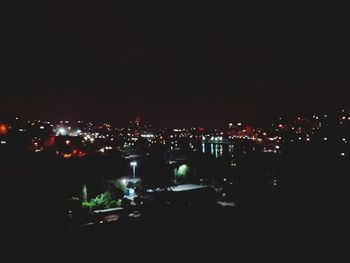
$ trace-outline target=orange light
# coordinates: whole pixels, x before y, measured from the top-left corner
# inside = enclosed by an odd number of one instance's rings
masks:
[[[86,156],[86,153],[83,152],[77,149],[74,149],[72,155],[71,153],[71,158],[72,156],[77,157],[82,157]]]
[[[63,157],[67,159],[72,157],[72,154],[64,154]]]
[[[8,132],[8,126],[5,124],[0,124],[0,135],[6,135]]]

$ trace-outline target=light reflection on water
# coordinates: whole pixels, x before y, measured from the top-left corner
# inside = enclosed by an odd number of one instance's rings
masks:
[[[232,144],[229,145],[225,144],[226,145],[220,144],[212,144],[202,143],[202,154],[205,154],[210,152],[210,154],[216,158],[223,157],[224,155],[233,154],[234,152],[234,145]]]

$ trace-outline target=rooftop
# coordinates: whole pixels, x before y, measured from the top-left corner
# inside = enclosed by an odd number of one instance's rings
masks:
[[[207,186],[192,184],[182,184],[184,185],[180,185],[172,187],[171,186],[172,191],[176,192],[187,191],[202,189],[207,188]]]

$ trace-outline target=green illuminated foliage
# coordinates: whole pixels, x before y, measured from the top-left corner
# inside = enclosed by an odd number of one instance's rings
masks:
[[[109,205],[112,200],[111,197],[110,193],[106,192],[99,195],[93,199],[90,200],[90,206],[92,210],[105,209],[110,208]]]
[[[179,179],[188,177],[190,171],[189,167],[185,164],[181,165],[176,171],[175,169],[175,174],[176,178],[180,178]]]
[[[88,201],[88,197],[86,185],[84,185],[82,193],[82,205],[83,209],[91,211],[119,207],[123,204],[121,200],[124,196],[126,190],[126,186],[119,180],[108,180],[104,181],[104,186],[105,191],[94,198]]]

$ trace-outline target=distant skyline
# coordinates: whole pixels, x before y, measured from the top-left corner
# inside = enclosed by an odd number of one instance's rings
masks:
[[[335,13],[328,7],[302,5],[303,7],[278,6],[273,9],[266,4],[256,7],[209,5],[181,6],[168,3],[157,4],[141,3],[137,9],[131,5],[109,1],[102,3],[91,1],[62,1],[42,6],[32,3],[24,3],[21,9],[9,2],[2,17],[0,52],[0,64],[3,75],[0,79],[1,95],[0,115],[20,115],[27,118],[104,120],[120,123],[139,115],[145,120],[160,126],[209,126],[222,125],[231,121],[245,121],[252,123],[271,120],[280,115],[293,115],[338,109],[349,106],[349,69],[350,54],[347,36],[349,17],[339,11]]]
[[[304,118],[311,119],[315,116],[324,116],[329,118],[334,121],[337,120],[336,116],[342,116],[342,110],[349,114],[350,109],[348,108],[339,109],[324,111],[303,112],[299,114],[278,115],[270,119],[264,119],[255,121],[251,121],[246,119],[232,119],[226,122],[218,122],[214,124],[213,122],[197,124],[194,122],[190,122],[187,124],[179,124],[176,122],[162,123],[158,122],[154,123],[150,119],[146,119],[139,115],[133,116],[128,119],[123,119],[115,120],[99,118],[97,115],[94,119],[90,117],[84,118],[56,118],[52,117],[42,118],[37,118],[27,119],[25,115],[18,114],[16,115],[1,115],[0,123],[10,121],[11,122],[18,118],[24,121],[35,121],[39,120],[44,121],[49,121],[53,123],[65,122],[67,121],[72,124],[80,121],[91,122],[97,125],[105,123],[111,124],[117,128],[127,127],[129,124],[137,119],[143,124],[149,125],[155,128],[205,128],[212,129],[219,128],[219,129],[228,127],[232,124],[244,127],[248,126],[252,126],[256,128],[267,128],[273,123],[277,123],[292,122],[300,118]]]

